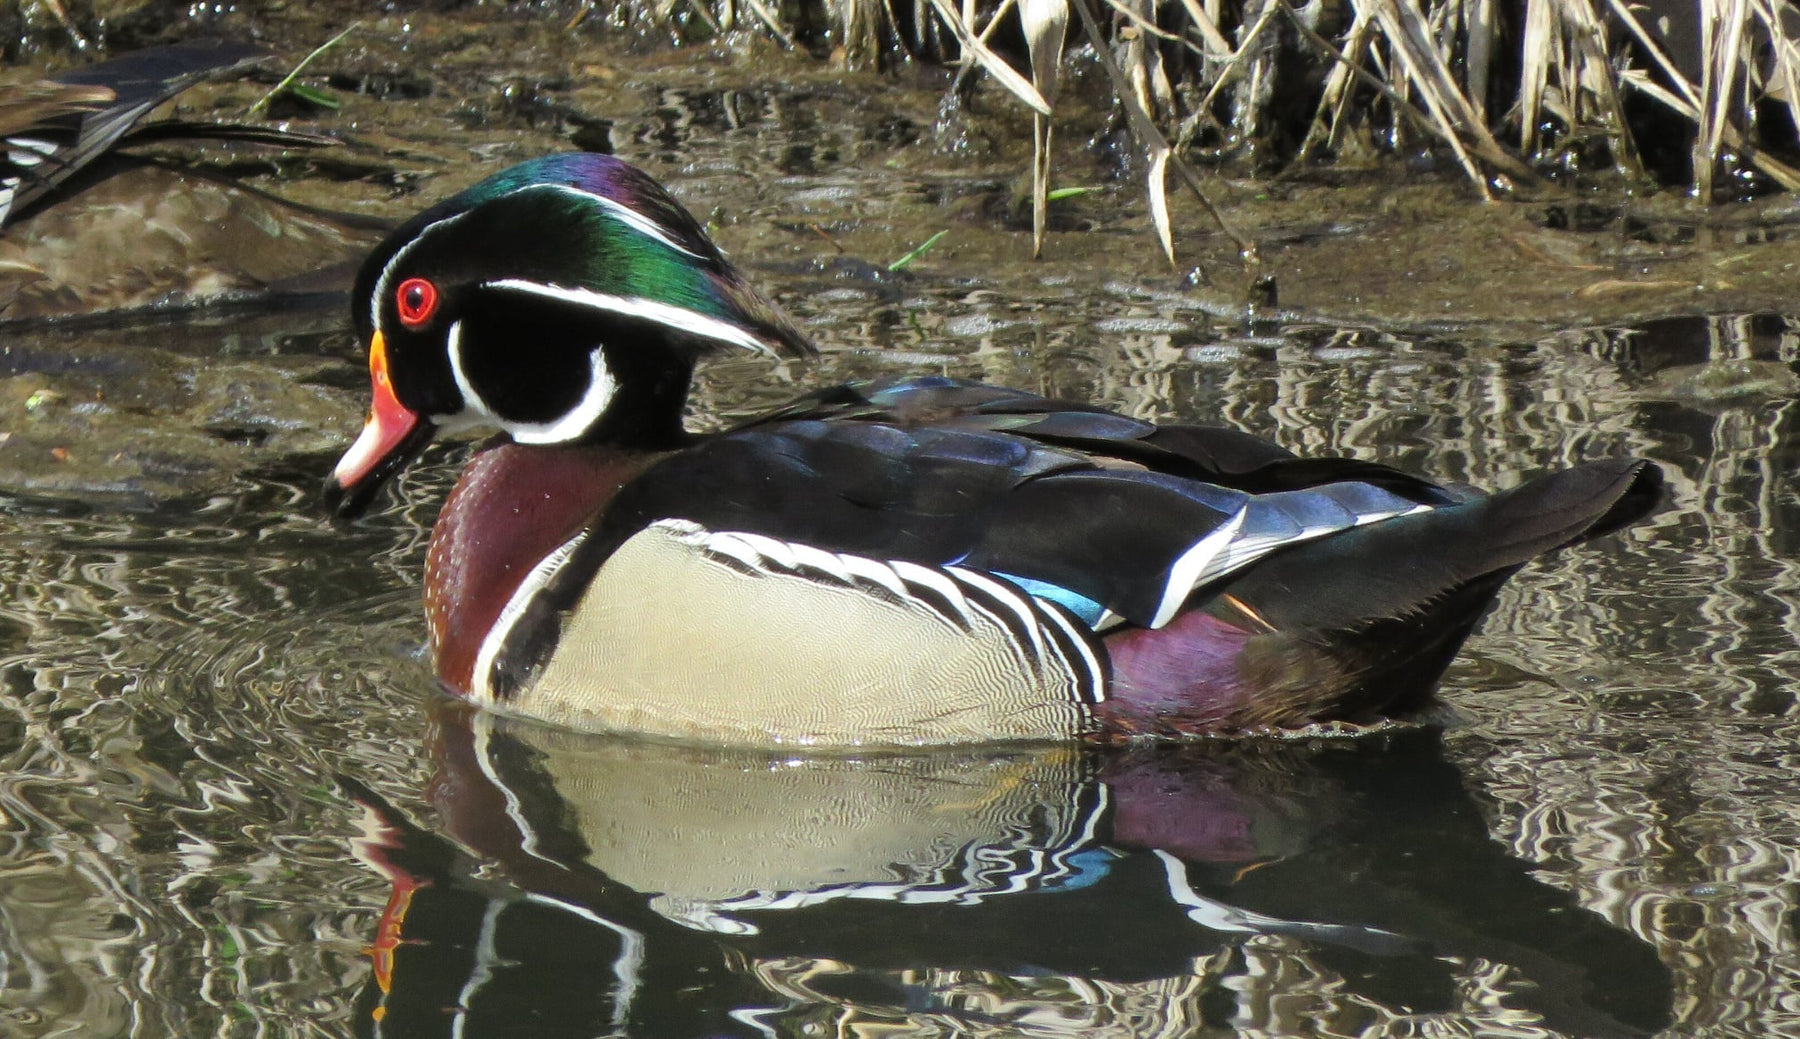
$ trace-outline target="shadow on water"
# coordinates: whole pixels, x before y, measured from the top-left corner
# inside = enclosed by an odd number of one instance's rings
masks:
[[[375,968],[357,1003],[359,1035],[571,1035],[738,1036],[870,1033],[1052,1035],[1224,1034],[1259,1021],[1277,1030],[1388,1028],[1450,1015],[1480,1027],[1598,1036],[1646,1035],[1670,1023],[1672,977],[1651,946],[1589,912],[1490,839],[1480,811],[1431,731],[1309,743],[1203,744],[1100,754],[1061,748],[835,757],[695,748],[575,734],[450,707],[435,714],[430,792],[445,832],[423,830],[358,782],[344,785],[367,811],[357,856],[393,884],[387,908],[370,940]]]

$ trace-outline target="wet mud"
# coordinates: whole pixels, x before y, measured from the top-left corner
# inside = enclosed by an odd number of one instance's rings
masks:
[[[41,9],[19,24],[8,81],[45,75],[87,60],[71,46],[77,34],[115,49],[203,35],[254,39],[270,53],[260,71],[186,91],[163,115],[238,121],[307,53],[355,21],[355,30],[311,61],[298,81],[335,108],[283,94],[266,109],[276,126],[332,136],[336,147],[284,149],[228,144],[143,146],[105,161],[0,236],[0,434],[10,446],[0,484],[32,492],[188,493],[287,451],[328,450],[347,438],[358,410],[356,343],[321,333],[305,362],[196,366],[210,351],[193,336],[172,355],[160,343],[171,315],[308,304],[307,327],[327,330],[357,259],[384,227],[512,162],[577,146],[616,152],[652,170],[707,223],[730,254],[794,310],[827,312],[811,329],[829,354],[942,347],[828,313],[920,288],[1004,301],[1003,325],[1055,310],[1092,286],[1166,302],[1167,321],[1201,337],[1269,321],[1459,330],[1490,340],[1528,339],[1550,327],[1622,325],[1644,317],[1722,312],[1781,312],[1800,292],[1794,245],[1800,210],[1787,196],[1710,210],[1674,191],[1615,197],[1540,186],[1490,205],[1476,201],[1456,170],[1427,163],[1295,168],[1257,178],[1218,168],[1204,186],[1238,236],[1256,246],[1249,262],[1191,198],[1175,198],[1177,270],[1163,260],[1149,225],[1142,170],[1094,69],[1076,58],[1060,95],[1056,187],[1089,188],[1053,205],[1045,260],[1031,261],[1024,187],[1030,142],[1028,112],[991,85],[953,95],[950,71],[915,63],[847,70],[840,53],[804,53],[744,29],[683,47],[647,15],[601,17],[575,4],[428,5],[370,13],[361,3],[272,4],[210,9],[127,3],[69,6],[72,30]],[[948,233],[899,276],[885,268],[941,230]],[[915,329],[943,319],[916,302],[899,308]],[[87,317],[79,334],[61,330],[68,317]]]

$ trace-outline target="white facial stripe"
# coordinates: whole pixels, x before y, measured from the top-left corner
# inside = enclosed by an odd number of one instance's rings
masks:
[[[708,259],[680,245],[667,235],[666,231],[646,216],[611,198],[569,186],[554,184],[541,186],[596,202],[618,219],[640,233],[653,239],[675,251],[698,260]]]
[[[619,202],[601,195],[562,185],[547,184],[533,186],[562,192],[596,202],[618,219],[635,230],[686,256],[701,260],[708,259],[679,245],[661,228],[648,218]],[[451,215],[426,225],[384,265],[369,303],[371,308],[369,319],[371,327],[378,327],[377,318],[380,301],[386,297],[393,274],[410,251],[423,240],[439,229],[455,223],[475,210],[471,209]],[[749,348],[766,352],[766,348],[758,344]]]
[[[397,250],[384,266],[367,303],[370,308],[369,323],[371,328],[380,328],[379,317],[380,301],[387,297],[391,280],[395,272],[408,254],[436,229],[452,224],[467,216],[469,210],[433,222],[420,229],[413,239]]]
[[[483,288],[520,292],[625,317],[648,321],[680,331],[747,349],[773,357],[775,352],[760,339],[741,327],[676,306],[643,298],[612,295],[585,289],[565,287],[521,279],[504,279],[483,284]]]

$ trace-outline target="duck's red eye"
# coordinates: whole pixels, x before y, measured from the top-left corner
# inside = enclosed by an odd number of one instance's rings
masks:
[[[426,279],[414,277],[405,280],[397,288],[395,297],[399,318],[404,325],[415,328],[425,324],[435,313],[438,303],[438,292],[435,286]]]

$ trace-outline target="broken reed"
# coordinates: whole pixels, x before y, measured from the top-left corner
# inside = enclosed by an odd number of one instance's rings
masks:
[[[1318,160],[1363,146],[1399,151],[1425,146],[1449,153],[1482,197],[1551,174],[1609,168],[1631,181],[1680,183],[1705,201],[1736,193],[1745,182],[1800,191],[1795,128],[1800,125],[1800,11],[1788,0],[1309,0],[977,0],[689,0],[714,30],[755,24],[788,44],[807,37],[802,25],[830,25],[829,37],[854,63],[897,53],[958,64],[1009,92],[1034,112],[1034,238],[1041,247],[1059,71],[1070,46],[1090,43],[1147,162],[1151,211],[1164,250],[1174,259],[1166,199],[1171,172],[1205,202],[1187,157],[1203,146],[1215,158],[1250,153],[1293,161]]]

